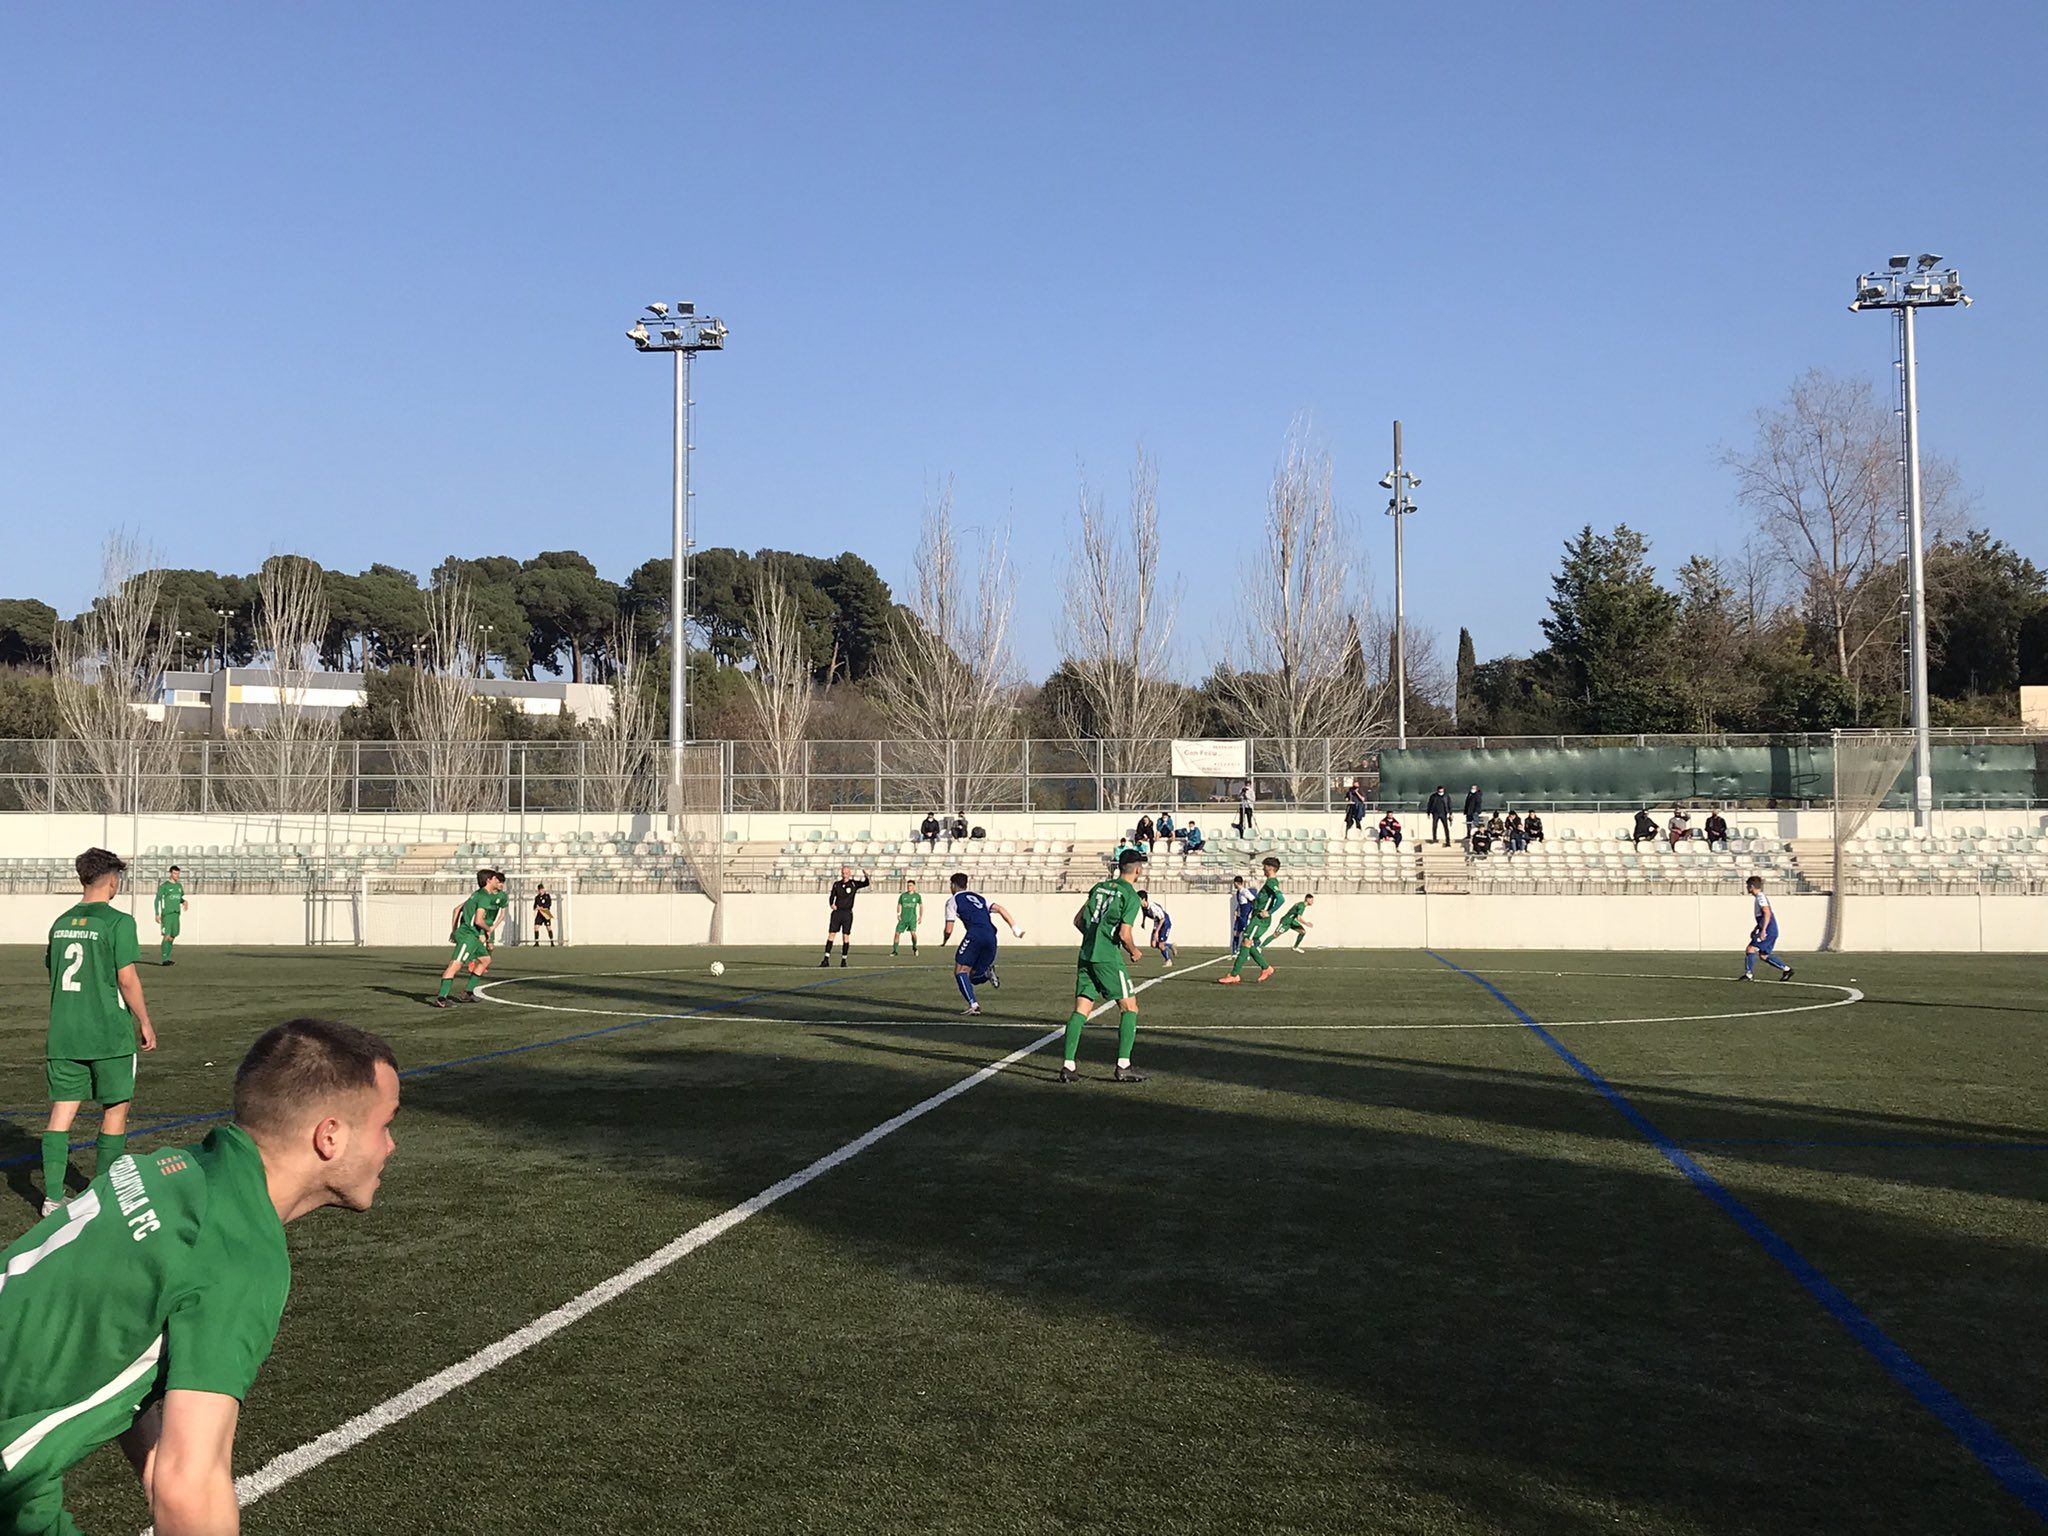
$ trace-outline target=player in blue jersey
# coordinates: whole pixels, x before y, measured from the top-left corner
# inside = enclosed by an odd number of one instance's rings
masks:
[[[1753,899],[1754,925],[1745,954],[1745,969],[1741,980],[1754,981],[1754,963],[1760,957],[1780,972],[1780,980],[1790,980],[1794,974],[1793,968],[1775,955],[1774,951],[1779,938],[1779,930],[1771,903],[1763,891],[1763,877],[1753,875],[1746,881],[1746,889]]]
[[[966,873],[954,873],[950,880],[951,893],[945,904],[942,943],[951,941],[956,924],[964,931],[955,956],[955,981],[967,1006],[963,1013],[973,1016],[981,1012],[975,990],[981,984],[1001,987],[995,971],[998,938],[993,918],[1000,915],[1015,937],[1023,937],[1023,930],[1005,908],[970,890]]]
[[[1255,894],[1248,886],[1244,876],[1234,876],[1228,897],[1230,946],[1233,958],[1241,945],[1243,935]]]
[[[1175,947],[1171,937],[1172,925],[1171,916],[1161,904],[1153,902],[1148,891],[1140,890],[1142,921],[1152,925],[1154,945],[1165,965],[1170,966],[1174,963]]]

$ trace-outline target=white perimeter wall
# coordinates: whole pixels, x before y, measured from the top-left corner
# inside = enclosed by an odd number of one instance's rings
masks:
[[[1344,947],[1739,952],[1751,922],[1747,898],[1739,894],[1603,895],[1332,895],[1320,896],[1310,912],[1313,944]],[[186,909],[180,945],[300,946],[311,942],[439,946],[446,936],[450,897],[374,895],[366,908],[349,895],[311,904],[304,896],[200,896]],[[1846,922],[1850,947],[1859,950],[2048,953],[2048,897],[1951,895],[1851,898]],[[561,914],[570,943],[665,946],[707,943],[712,906],[697,894],[624,895],[570,894]],[[826,913],[823,894],[740,894],[728,898],[724,936],[729,944],[822,944]],[[1027,931],[1023,944],[1069,947],[1078,895],[1059,893],[1008,897],[1004,903]],[[60,896],[0,894],[0,943],[41,944],[62,903]],[[1225,898],[1183,896],[1171,904],[1176,939],[1193,948],[1219,948],[1226,940]],[[1787,951],[1811,951],[1824,931],[1826,897],[1781,896],[1776,902]],[[860,898],[855,942],[869,948],[888,943],[895,913],[889,891],[878,889]],[[939,901],[928,899],[921,943],[939,942]],[[145,951],[157,936],[145,904],[139,919]]]

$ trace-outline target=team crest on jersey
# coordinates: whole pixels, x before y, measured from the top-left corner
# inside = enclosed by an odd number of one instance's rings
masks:
[[[158,1155],[156,1161],[158,1172],[164,1175],[175,1174],[186,1170],[189,1166],[189,1162],[181,1153],[171,1152]]]

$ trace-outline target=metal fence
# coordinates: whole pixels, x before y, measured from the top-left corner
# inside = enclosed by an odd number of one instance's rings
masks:
[[[260,741],[181,739],[111,745],[63,740],[0,740],[0,812],[183,813],[663,813],[674,803],[662,781],[666,748],[657,742],[624,754],[593,741],[426,743],[354,741],[300,744],[282,764]],[[794,773],[777,773],[763,742],[731,741],[692,756],[688,800],[732,813],[933,812],[939,813],[1148,811],[1231,819],[1241,779],[1174,775],[1170,744],[1041,740],[936,743],[869,740],[806,742]],[[1379,808],[1380,745],[1361,751],[1324,741],[1250,740],[1247,744],[1257,807],[1264,812],[1342,810],[1347,785],[1356,779],[1367,802]],[[1827,747],[1831,735],[1795,736],[1412,737],[1405,755],[1509,749],[1576,750],[1591,747]],[[1936,732],[1938,742],[2039,745],[2048,765],[2048,738],[2037,732]],[[1621,809],[1631,799],[1517,797],[1522,809]],[[1945,809],[1977,809],[1981,800],[1936,786]],[[1406,817],[1419,809],[1404,790],[1392,808]],[[720,763],[714,786],[705,769]]]

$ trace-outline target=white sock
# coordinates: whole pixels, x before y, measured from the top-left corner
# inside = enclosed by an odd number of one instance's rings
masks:
[[[1069,1071],[1076,1070],[1077,1066],[1076,1060],[1070,1058],[1064,1061],[1064,1069]]]
[[[1131,1058],[1120,1058],[1117,1063],[1118,1069],[1129,1069],[1131,1065]]]

